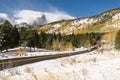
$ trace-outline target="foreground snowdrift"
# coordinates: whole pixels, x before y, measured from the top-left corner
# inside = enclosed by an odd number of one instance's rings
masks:
[[[120,78],[120,54],[118,52],[112,51],[114,52],[110,51],[110,52],[107,51],[102,54],[95,54],[95,52],[73,56],[59,59],[53,60],[44,61],[31,64],[25,65],[26,66],[17,67],[12,69],[8,69],[0,72],[0,80],[119,80]]]

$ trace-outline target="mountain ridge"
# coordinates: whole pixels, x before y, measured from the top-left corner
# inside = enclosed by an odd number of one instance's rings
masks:
[[[32,24],[25,23],[25,22],[15,25],[18,27],[27,27],[27,29],[30,25],[30,27],[37,26],[34,28],[38,29],[39,33],[41,31],[43,31],[47,33],[55,33],[70,34],[74,33],[76,34],[86,32],[92,32],[99,31],[99,32],[103,30],[100,30],[101,29],[104,27],[104,28],[109,25],[110,27],[110,23],[114,28],[116,24],[120,22],[119,21],[115,19],[119,19],[120,15],[120,8],[114,8],[116,9],[108,10],[106,11],[97,15],[85,17],[78,18],[72,19],[62,19],[58,21],[53,22],[49,22],[47,19],[46,15],[42,13],[41,16],[42,17],[37,17],[34,19],[29,21],[31,21],[30,23]],[[14,20],[12,18],[5,14],[1,14],[4,16],[1,17],[0,15],[0,23],[3,23],[8,16],[8,21],[11,20],[10,22],[14,22]],[[98,30],[96,30],[98,28],[100,29]],[[119,23],[118,25],[120,25]],[[89,29],[86,29],[87,28]]]
[[[46,32],[47,33],[55,33],[70,34],[74,33],[78,34],[76,33],[93,32],[107,32],[107,28],[109,29],[113,29],[111,28],[114,27],[116,27],[116,24],[120,22],[118,22],[120,18],[120,8],[115,8],[117,9],[108,10],[104,12],[97,15],[93,16],[86,17],[73,19],[67,20],[58,21],[51,23],[47,23],[49,24],[42,25],[38,27],[36,27],[39,32],[42,31]],[[112,27],[109,27],[109,26],[113,26]],[[120,24],[117,25],[120,26]],[[96,29],[99,28],[98,30]]]

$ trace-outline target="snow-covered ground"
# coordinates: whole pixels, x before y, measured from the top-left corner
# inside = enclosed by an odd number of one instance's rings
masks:
[[[45,50],[41,50],[34,52],[35,51],[31,52],[27,52],[27,56],[35,56],[44,55],[48,55],[61,54],[68,53],[69,55],[69,52],[74,52],[87,50],[87,48],[82,47],[80,48],[76,48],[73,50],[71,49],[67,51],[53,51]],[[94,46],[93,45],[93,47],[94,47]],[[92,47],[91,46],[91,48],[92,48]]]
[[[108,50],[110,51],[98,52],[96,51],[85,54],[82,54],[74,56],[57,59],[44,61],[40,62],[32,63],[34,64],[29,64],[22,66],[11,69],[7,69],[7,70],[0,71],[0,80],[119,80],[120,78],[120,53],[118,51],[112,50]]]
[[[14,58],[19,57],[23,57],[34,56],[47,55],[61,54],[72,52],[83,51],[88,49],[83,47],[79,48],[75,48],[74,51],[71,49],[70,49],[67,51],[57,51],[42,49],[37,49],[36,47],[34,52],[34,48],[31,48],[31,52],[29,47],[24,48],[26,49],[25,55],[24,53],[23,55],[17,54],[16,56],[16,53],[22,53],[17,51],[20,51],[20,48],[21,48],[23,51],[24,47],[18,47],[18,48],[9,49],[8,52],[5,50],[1,51],[4,53],[2,54],[0,54],[0,59]],[[90,48],[96,47],[94,46]],[[4,55],[3,56],[3,54],[4,54]]]

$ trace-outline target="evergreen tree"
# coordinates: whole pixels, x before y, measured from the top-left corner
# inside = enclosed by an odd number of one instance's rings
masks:
[[[0,24],[0,51],[2,54],[2,44],[3,38],[4,36],[2,32],[2,28]]]
[[[34,47],[34,51],[36,46],[37,48],[38,40],[38,35],[37,31],[33,30],[29,30],[28,32],[27,30],[27,37],[26,38],[27,46],[30,47],[31,50],[31,47]]]
[[[11,34],[12,30],[12,26],[7,20],[4,22],[5,23],[1,25],[2,29],[2,34],[4,34],[4,36],[2,42],[2,48],[6,49],[10,48],[10,45],[12,45],[12,32]]]
[[[22,26],[19,30],[19,45],[22,45],[26,40],[27,42],[27,28],[23,27]]]
[[[117,33],[115,40],[115,48],[119,50],[120,50],[120,29]]]
[[[12,43],[11,47],[15,47],[19,46],[19,33],[17,28],[16,27],[15,25],[13,28],[12,26],[11,37],[11,45]]]
[[[45,48],[46,47],[47,35],[43,32],[41,32],[39,36],[39,40],[38,44],[39,42],[39,47],[41,48]]]
[[[19,44],[19,33],[17,28],[12,26],[11,23],[6,20],[4,23],[4,24],[1,25],[0,30],[1,33],[0,36],[2,36],[1,39],[2,37],[1,42],[2,46],[1,49],[6,49],[6,50],[10,48],[17,47]]]
[[[62,38],[61,33],[58,33],[57,36],[57,37],[60,42]]]

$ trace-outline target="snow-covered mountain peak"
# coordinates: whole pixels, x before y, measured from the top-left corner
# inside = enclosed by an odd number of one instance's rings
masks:
[[[9,15],[4,13],[0,13],[0,24],[3,24],[5,20],[8,20],[11,24],[15,25],[19,25],[19,28],[21,24],[22,26],[24,25],[20,23],[25,23],[33,27],[40,26],[38,25],[43,25],[47,23],[50,23],[56,21],[64,20],[73,19],[74,17],[68,15],[63,13],[56,13],[52,12],[54,13],[50,12],[43,12],[28,10],[22,10],[15,12],[15,14],[11,15],[14,17],[9,16]],[[28,27],[27,25],[26,27]]]
[[[14,16],[17,20],[16,21],[17,23],[21,23],[24,22],[32,26],[36,26],[41,25],[48,23],[52,23],[51,22],[63,20],[73,19],[75,18],[67,14],[63,13],[60,13],[56,12],[58,13],[52,12],[43,12],[28,10],[19,10],[21,11],[17,11],[14,15]]]

